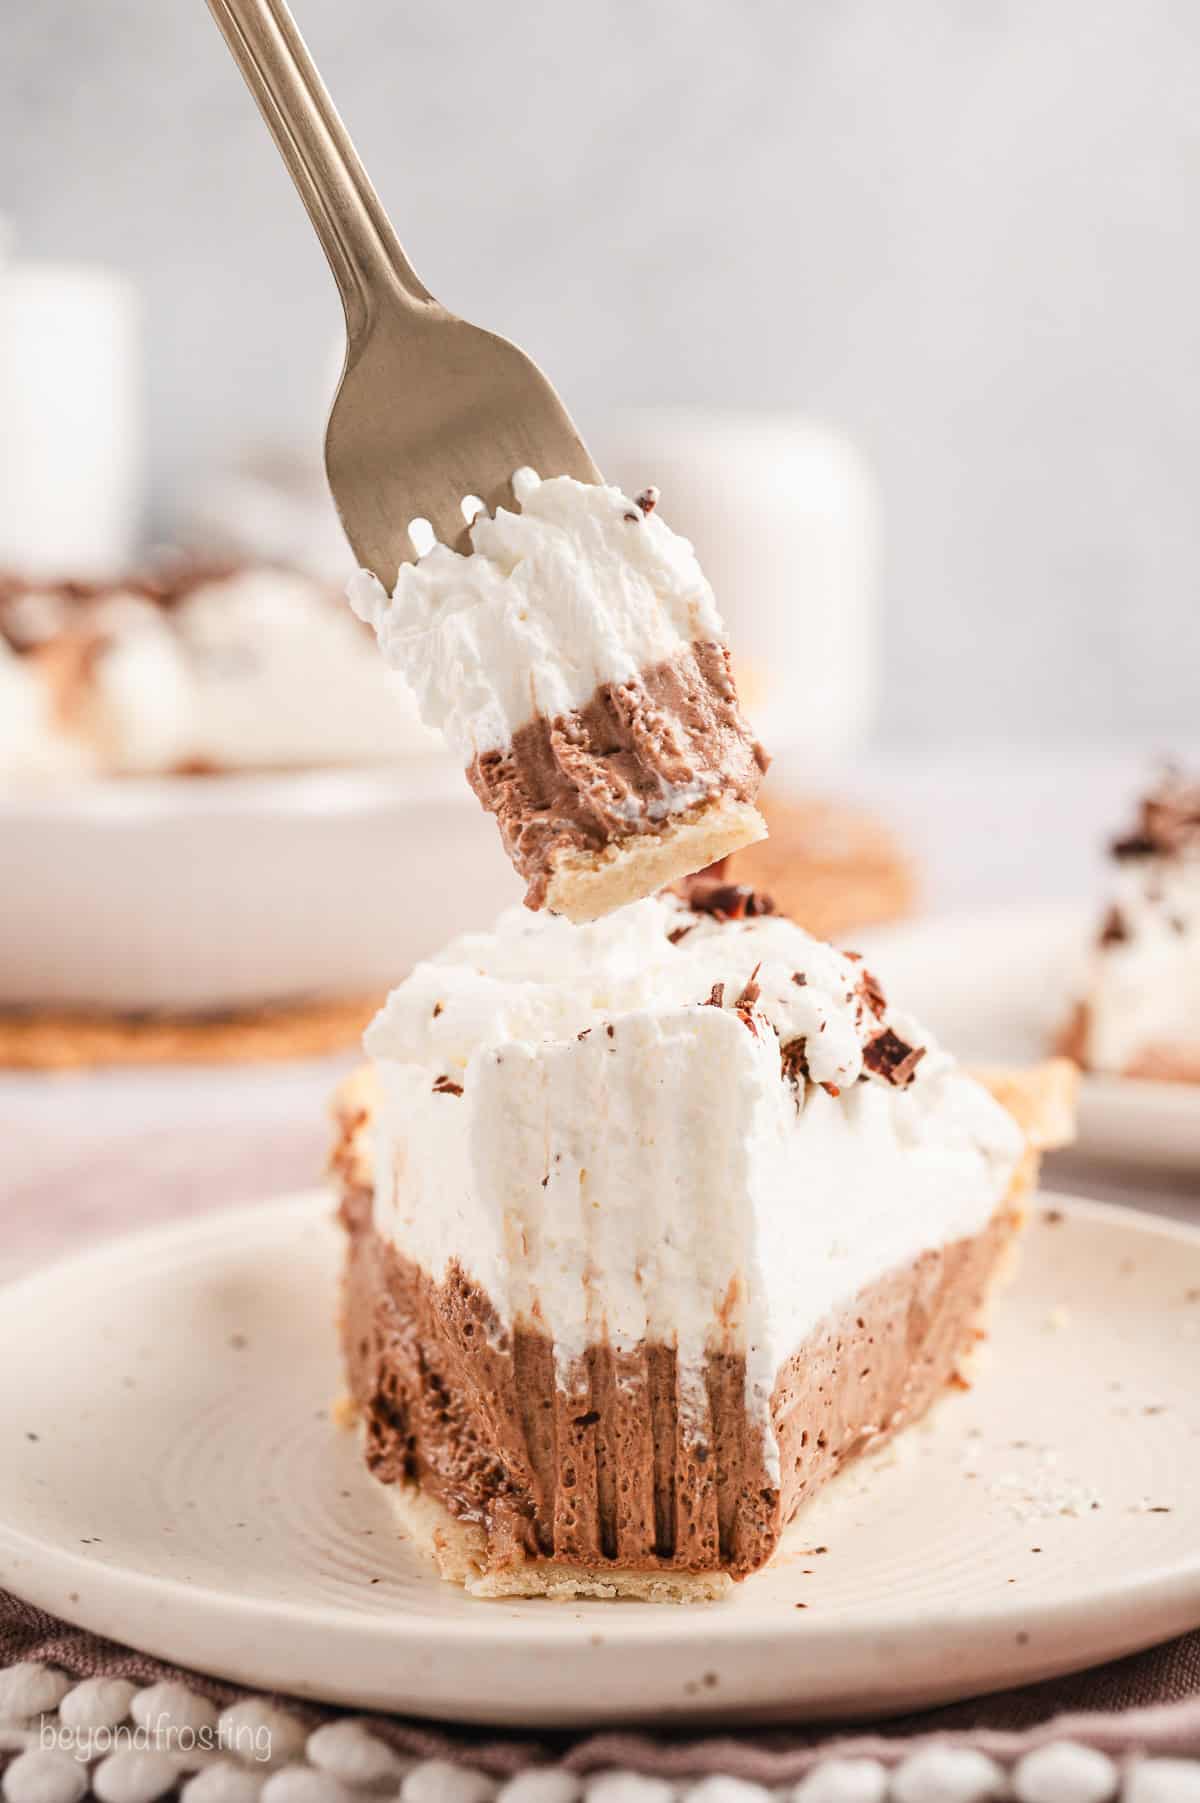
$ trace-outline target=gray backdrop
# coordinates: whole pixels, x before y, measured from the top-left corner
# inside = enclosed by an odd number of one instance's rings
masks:
[[[1138,731],[1169,737],[1196,719],[1199,624],[1200,4],[1178,0],[554,0],[404,4],[397,0],[295,0],[299,19],[418,268],[447,304],[516,337],[551,370],[585,427],[605,409],[634,401],[807,409],[849,429],[877,467],[887,508],[887,728],[904,737]],[[139,276],[148,302],[154,506],[162,523],[185,483],[239,441],[310,433],[337,309],[319,251],[202,0],[2,0],[5,45],[0,102],[0,203],[29,251],[111,259]]]

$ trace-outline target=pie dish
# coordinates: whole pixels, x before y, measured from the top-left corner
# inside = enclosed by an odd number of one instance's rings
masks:
[[[22,787],[88,779],[308,770],[387,763],[430,751],[437,741],[420,724],[402,680],[381,666],[368,633],[355,621],[337,590],[293,570],[254,564],[217,565],[191,560],[110,582],[42,581],[0,572],[0,784]]]

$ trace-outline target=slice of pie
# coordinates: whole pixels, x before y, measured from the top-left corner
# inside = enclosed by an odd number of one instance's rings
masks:
[[[851,1458],[914,1420],[962,1374],[979,1338],[987,1294],[1009,1257],[1035,1176],[1038,1148],[1069,1135],[1073,1070],[1066,1062],[1005,1079],[994,1097],[889,1003],[863,962],[816,940],[746,890],[700,885],[689,898],[651,898],[587,928],[513,909],[492,933],[464,936],[414,972],[391,996],[366,1037],[373,1064],[340,1091],[336,1160],[347,1246],[342,1328],[352,1404],[364,1427],[367,1466],[391,1490],[409,1532],[473,1594],[711,1598],[767,1563],[797,1508]]]
[[[657,513],[655,489],[630,500],[617,488],[519,470],[512,480],[519,509],[475,518],[466,556],[441,543],[401,570],[393,597],[366,571],[350,584],[350,603],[375,629],[385,656],[411,684],[427,724],[442,729],[482,806],[495,815],[506,852],[527,886],[526,905],[585,922],[643,896],[767,835],[755,799],[767,758],[741,714],[720,614],[690,544],[672,532]]]
[[[1058,1049],[1088,1070],[1154,1080],[1200,1083],[1200,784],[1170,771],[1142,801],[1134,829],[1112,844],[1115,876],[1111,898],[1091,951],[1083,991],[1061,1034]]]

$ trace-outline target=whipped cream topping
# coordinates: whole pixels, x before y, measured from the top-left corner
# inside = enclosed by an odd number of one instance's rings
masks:
[[[415,971],[392,995],[367,1033],[367,1048],[374,1056],[415,1063],[437,1063],[443,1072],[461,1073],[477,1050],[515,1040],[566,1039],[627,1013],[705,1006],[733,1013],[752,1037],[774,1042],[776,1054],[802,1041],[807,1077],[842,1090],[862,1079],[887,1084],[885,1072],[867,1050],[889,1031],[916,1052],[930,1055],[931,1039],[893,1011],[876,1013],[870,1002],[873,983],[860,961],[814,938],[783,916],[770,913],[730,919],[667,894],[633,905],[581,929],[557,918],[546,922],[516,908],[502,915],[494,932],[464,935]],[[932,1068],[921,1055],[912,1080]],[[934,1065],[946,1055],[932,1051]]]
[[[1200,785],[1169,778],[1142,803],[1138,831],[1113,846],[1117,862],[1109,907],[1090,957],[1086,985],[1086,1060],[1092,1070],[1122,1074],[1148,1053],[1179,1051],[1193,1058],[1200,1049]]]
[[[553,719],[584,706],[604,684],[629,682],[695,643],[724,643],[725,632],[714,598],[690,543],[667,528],[648,494],[632,502],[617,487],[584,484],[565,476],[542,481],[533,470],[519,470],[512,483],[521,511],[479,516],[471,527],[469,555],[438,543],[415,563],[402,565],[392,597],[369,572],[359,572],[347,591],[353,608],[375,630],[386,660],[407,678],[425,723],[441,730],[464,767],[483,754],[505,748],[519,729],[538,717]]]
[[[382,668],[367,636],[321,586],[298,574],[263,568],[250,568],[196,583],[166,607],[136,590],[115,589],[83,600],[64,593],[29,591],[7,601],[4,623],[22,654],[4,648],[5,721],[0,743],[0,774],[154,774],[189,767],[256,770],[376,762],[435,747],[436,741],[420,723],[402,678]],[[68,694],[56,695],[56,657],[73,635],[88,648],[79,680]],[[20,701],[20,710],[7,702],[10,687]]]
[[[1022,1135],[1005,1112],[914,1024],[890,1012],[859,964],[775,915],[725,920],[660,896],[583,928],[513,909],[490,934],[467,935],[412,971],[367,1032],[382,1091],[376,1130],[376,1227],[438,1279],[455,1260],[483,1287],[506,1322],[532,1322],[554,1338],[559,1359],[570,1360],[601,1336],[628,1347],[646,1338],[673,1341],[690,1369],[714,1346],[745,1351],[752,1402],[763,1424],[777,1368],[809,1332],[868,1283],[928,1249],[980,1231],[1003,1199],[1022,1150]],[[889,1033],[905,1048],[903,1071],[871,1051]]]

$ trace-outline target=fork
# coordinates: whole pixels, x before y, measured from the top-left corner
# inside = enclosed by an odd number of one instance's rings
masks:
[[[512,505],[511,477],[518,468],[530,465],[543,476],[570,475],[589,484],[602,480],[552,385],[527,355],[500,336],[467,323],[441,306],[415,274],[283,0],[207,0],[307,209],[341,294],[347,333],[346,359],[324,439],[328,483],[354,556],[391,591],[401,564],[426,551],[435,539],[464,549],[467,527],[481,507]]]

